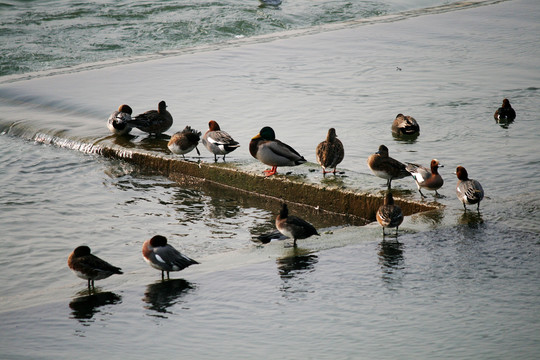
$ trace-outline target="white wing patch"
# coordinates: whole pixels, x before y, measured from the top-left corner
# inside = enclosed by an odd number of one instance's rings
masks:
[[[155,258],[160,262],[163,263],[167,263],[157,254],[155,254]]]

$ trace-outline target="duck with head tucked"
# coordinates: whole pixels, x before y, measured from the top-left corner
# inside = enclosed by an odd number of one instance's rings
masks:
[[[160,101],[158,105],[158,110],[150,110],[138,115],[134,117],[130,123],[131,126],[135,127],[144,132],[151,134],[158,135],[163,133],[171,127],[173,123],[173,119],[171,114],[166,110],[167,108],[165,101]]]
[[[501,107],[498,108],[494,114],[494,119],[498,122],[512,122],[516,117],[516,113],[514,109],[512,107],[508,99],[504,98]]]
[[[316,157],[318,162],[321,166],[323,170],[323,175],[331,172],[336,175],[336,168],[339,163],[343,160],[344,156],[344,148],[342,143],[337,137],[335,128],[330,128],[327,135],[326,140],[318,144],[316,151]],[[327,171],[326,168],[333,168],[333,171]]]
[[[143,243],[142,252],[144,260],[152,267],[162,272],[162,279],[164,279],[164,272],[167,272],[167,277],[169,280],[169,271],[180,271],[187,267],[195,264],[199,264],[198,262],[182,254],[167,242],[166,236],[156,235]]]
[[[274,130],[270,127],[263,127],[257,135],[251,139],[249,146],[250,153],[255,158],[267,165],[272,166],[272,168],[268,170],[263,170],[267,177],[276,174],[278,166],[296,166],[305,163],[306,159],[290,146],[276,139]]]
[[[414,118],[410,116],[406,116],[400,113],[398,114],[394,120],[391,128],[393,133],[398,136],[403,135],[408,136],[419,135],[420,129],[419,125]]]
[[[209,128],[204,135],[202,139],[203,144],[210,152],[214,154],[215,162],[217,162],[217,155],[223,155],[223,159],[225,162],[225,156],[229,153],[237,149],[241,145],[236,141],[226,132],[221,130],[217,122],[212,119],[209,123]]]
[[[123,104],[119,106],[118,110],[113,112],[108,119],[107,126],[111,133],[118,135],[123,135],[127,134],[131,131],[132,127],[129,123],[132,119],[131,117],[132,113],[132,109],[129,105]]]
[[[91,253],[91,249],[87,246],[83,245],[76,248],[74,250],[68,257],[68,267],[79,277],[88,281],[88,288],[94,288],[94,281],[107,278],[114,274],[123,274],[120,268],[112,265]]]
[[[466,205],[472,205],[477,204],[477,211],[479,211],[479,207],[480,203],[484,197],[484,193],[483,189],[481,185],[478,181],[473,179],[469,179],[467,170],[461,166],[456,167],[456,173],[458,180],[456,187],[456,194],[458,198],[462,203],[466,211]]]
[[[168,143],[168,148],[172,153],[181,155],[185,159],[184,154],[191,152],[194,148],[196,150],[198,155],[200,156],[200,153],[197,147],[201,136],[201,132],[191,128],[190,126],[186,126],[181,132],[178,132],[173,135]]]
[[[418,190],[423,199],[425,196],[421,190],[423,188],[431,191],[435,191],[435,196],[440,196],[437,192],[438,189],[441,188],[444,182],[442,176],[439,174],[438,169],[439,167],[443,167],[437,159],[433,159],[430,165],[430,169],[416,164],[411,163],[407,163],[406,169],[412,176],[417,184]]]
[[[388,148],[384,145],[380,145],[379,150],[375,153],[369,156],[367,162],[368,166],[375,175],[379,177],[387,180],[387,186],[389,190],[391,187],[391,181],[394,179],[401,179],[411,175],[406,169],[406,165],[402,163],[395,159],[389,157],[389,153]]]
[[[383,228],[383,237],[386,235],[384,231],[385,227],[390,228],[396,228],[396,237],[398,233],[398,228],[403,221],[404,217],[401,208],[397,205],[395,205],[392,193],[389,190],[386,195],[384,200],[384,204],[379,207],[376,214],[376,218],[379,223]]]

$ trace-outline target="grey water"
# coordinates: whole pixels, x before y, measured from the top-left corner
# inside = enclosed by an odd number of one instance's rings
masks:
[[[429,12],[421,7],[440,3],[415,3],[403,10],[420,9],[411,15],[366,23],[345,24],[357,15],[335,19],[339,29],[311,20],[299,26],[312,30],[296,34],[297,27],[279,29],[285,36],[270,40],[256,37],[271,29],[243,35],[255,40],[161,58],[149,56],[130,63],[56,72],[56,68],[72,64],[68,58],[47,65],[38,60],[24,69],[45,71],[17,81],[0,82],[0,230],[0,357],[5,359],[190,357],[195,358],[431,359],[435,358],[532,359],[540,354],[540,222],[539,93],[540,85],[539,6],[533,0],[492,1],[468,7]],[[295,250],[278,241],[260,247],[251,237],[271,229],[278,209],[240,195],[206,186],[179,184],[152,171],[102,157],[83,144],[111,143],[123,147],[147,148],[171,157],[159,142],[135,130],[127,143],[111,137],[104,124],[108,114],[124,101],[140,111],[154,107],[163,97],[175,119],[171,134],[189,124],[203,131],[209,119],[217,120],[242,146],[228,157],[228,165],[260,173],[265,167],[251,158],[246,145],[264,124],[274,128],[278,137],[302,153],[310,163],[285,170],[315,182],[341,185],[383,195],[385,181],[370,174],[365,159],[384,142],[398,160],[427,164],[435,157],[443,164],[443,198],[422,200],[442,204],[442,210],[405,217],[398,239],[383,241],[381,227],[376,223],[365,226],[330,225],[316,215],[299,213],[318,228],[322,236],[303,240]],[[167,236],[171,244],[200,262],[162,282],[159,273],[141,260],[142,242],[157,233]],[[94,293],[67,268],[67,255],[80,244],[88,244],[95,254],[123,269],[124,273],[97,282]],[[314,149],[333,125],[346,150],[341,176],[323,178],[315,164]],[[465,211],[455,196],[455,166],[465,165],[471,177],[481,182],[487,194],[478,211]],[[393,138],[389,126],[398,112],[412,115],[420,122],[421,136],[409,142]],[[279,9],[253,7],[276,16],[296,18],[296,5],[331,6],[336,2],[283,2]],[[497,125],[492,114],[506,96],[517,111],[516,122]],[[422,201],[411,178],[392,182],[399,197]],[[76,64],[104,60],[87,54]],[[155,15],[164,23],[178,11]],[[212,156],[201,147],[202,161],[213,161]],[[125,56],[146,54],[127,48]],[[167,47],[156,43],[150,54]],[[17,2],[18,7],[41,4]],[[20,70],[6,70],[7,77]],[[2,11],[16,11],[5,5]]]

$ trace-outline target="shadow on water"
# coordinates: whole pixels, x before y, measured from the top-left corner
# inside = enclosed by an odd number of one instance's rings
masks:
[[[95,314],[99,312],[98,308],[107,305],[114,305],[122,302],[122,297],[112,292],[97,292],[85,290],[81,293],[86,293],[89,295],[80,296],[73,299],[69,304],[69,306],[72,311],[72,317],[86,324],[93,318]]]
[[[172,279],[168,280],[162,280],[148,285],[143,298],[142,301],[148,304],[144,306],[145,309],[152,310],[158,314],[149,314],[152,316],[167,318],[168,317],[162,314],[170,314],[169,308],[179,302],[181,298],[195,288],[193,284],[183,279]]]

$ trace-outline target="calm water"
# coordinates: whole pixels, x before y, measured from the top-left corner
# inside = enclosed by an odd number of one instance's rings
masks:
[[[248,43],[157,59],[44,76],[0,84],[0,172],[1,176],[0,225],[4,235],[0,247],[0,357],[10,359],[179,357],[206,358],[258,358],[369,359],[421,358],[532,359],[540,354],[540,160],[538,156],[540,97],[538,6],[533,0],[503,2],[439,14],[420,13],[387,22],[316,29],[302,35]],[[342,166],[347,177],[324,181],[312,163],[290,170],[312,182],[328,181],[376,193],[383,191],[383,181],[372,176],[365,158],[383,142],[397,159],[427,164],[434,157],[443,163],[442,211],[406,217],[398,242],[383,242],[378,223],[362,227],[329,225],[316,217],[308,217],[324,235],[300,242],[296,250],[277,242],[261,248],[251,241],[252,235],[271,229],[277,209],[249,198],[203,186],[185,186],[127,164],[71,149],[91,150],[82,144],[114,144],[103,122],[120,102],[129,102],[137,112],[151,108],[163,97],[175,119],[172,132],[189,124],[203,131],[209,119],[215,119],[243,145],[229,159],[238,167],[254,172],[264,169],[249,156],[247,144],[263,125],[272,125],[279,137],[314,163],[314,149],[333,125],[347,150]],[[174,246],[201,262],[165,281],[141,259],[140,249],[144,240],[156,233],[166,235]],[[97,293],[89,295],[84,281],[71,274],[65,260],[74,247],[85,243],[99,256],[122,268],[126,274],[97,282]],[[463,164],[487,191],[480,212],[464,212],[455,195],[455,166]],[[414,115],[421,125],[421,136],[411,143],[393,139],[389,124],[398,112]],[[506,96],[517,110],[517,120],[505,128],[495,123],[492,114]],[[158,149],[163,145],[134,130],[135,138],[123,146]],[[420,200],[412,179],[393,183],[399,196]],[[285,1],[280,9],[253,8],[295,18]],[[32,64],[33,70],[70,64],[66,59],[54,65]],[[311,19],[298,27],[310,27],[318,21]],[[97,60],[90,55],[82,55],[82,62]],[[203,162],[212,159],[202,147]],[[406,10],[426,5],[416,1]],[[398,8],[388,1],[386,11]],[[333,21],[362,17],[358,14]],[[267,32],[260,29],[244,36]]]

